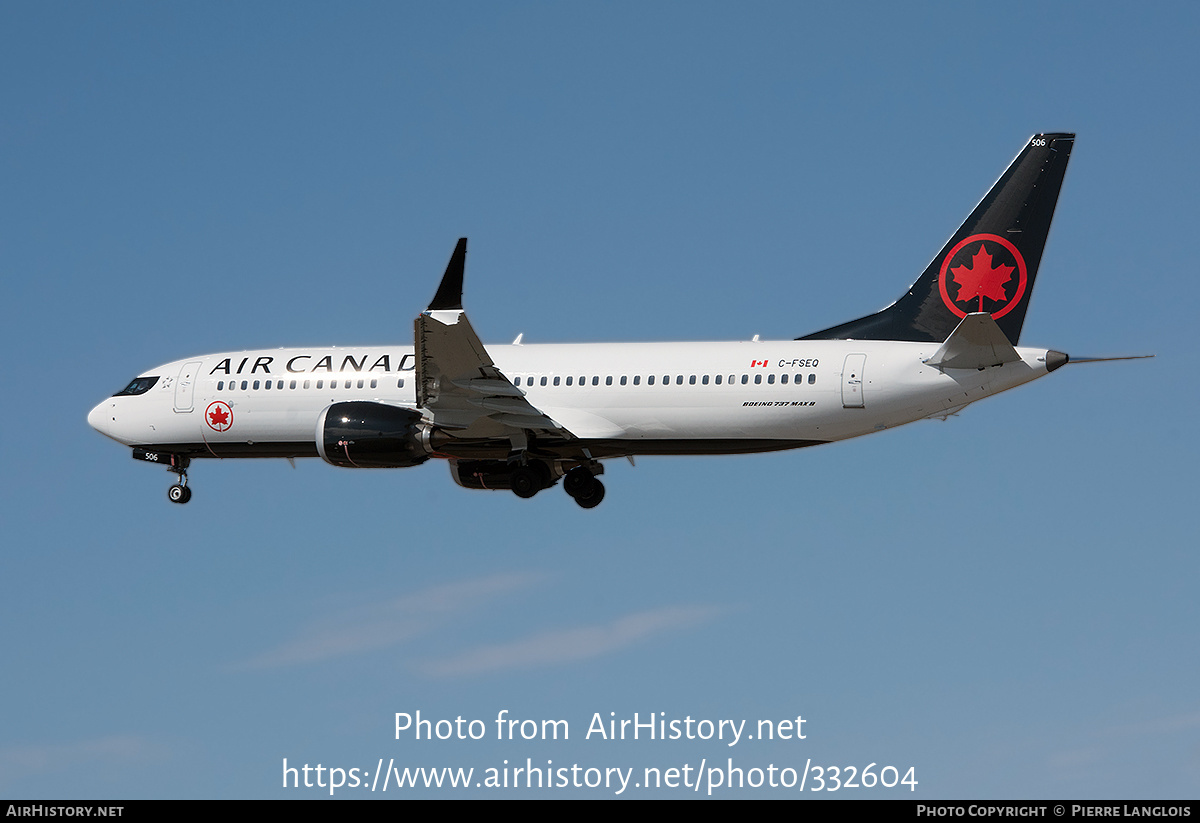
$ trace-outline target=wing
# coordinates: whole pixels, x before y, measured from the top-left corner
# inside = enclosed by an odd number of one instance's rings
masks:
[[[438,290],[427,310],[415,319],[417,402],[436,426],[455,431],[458,437],[516,437],[527,430],[574,440],[574,435],[528,402],[523,391],[515,386],[496,366],[467,319],[461,300],[466,250],[466,237],[458,241]]]

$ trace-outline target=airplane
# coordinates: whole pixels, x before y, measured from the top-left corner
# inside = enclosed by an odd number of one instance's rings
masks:
[[[877,432],[922,419],[950,417],[971,403],[1047,375],[1072,361],[1065,352],[1017,345],[1074,140],[1072,133],[1035,134],[907,292],[881,311],[792,340],[723,342],[571,344],[483,345],[461,305],[467,240],[459,239],[432,302],[416,318],[413,346],[322,347],[226,352],[187,358],[145,371],[89,413],[90,426],[131,449],[135,459],[163,465],[178,477],[167,493],[174,504],[191,500],[187,471],[194,458],[316,457],[345,468],[409,468],[436,458],[447,460],[453,480],[469,490],[509,490],[524,499],[558,483],[582,508],[594,508],[605,496],[602,460],[637,456],[742,454],[809,447]]]

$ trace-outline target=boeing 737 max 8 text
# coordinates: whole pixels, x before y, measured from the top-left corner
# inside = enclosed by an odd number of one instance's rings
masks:
[[[453,480],[469,489],[509,489],[524,498],[559,482],[580,507],[591,508],[603,499],[602,459],[643,455],[748,453],[805,447],[851,438],[926,418],[944,417],[975,401],[1044,376],[1069,362],[1061,351],[1016,347],[1075,136],[1055,133],[1035,135],[907,292],[887,309],[795,340],[709,343],[482,345],[461,305],[466,239],[459,240],[433,301],[416,319],[413,345],[227,352],[190,358],[148,370],[90,412],[90,426],[132,449],[134,458],[165,465],[179,477],[168,497],[179,504],[191,499],[186,470],[193,458],[319,457],[338,467],[406,469],[439,457],[448,461]]]

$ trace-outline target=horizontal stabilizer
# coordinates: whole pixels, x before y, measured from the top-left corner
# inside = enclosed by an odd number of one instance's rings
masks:
[[[1020,360],[1020,356],[988,312],[969,314],[961,320],[955,329],[933,356],[924,362],[928,365],[942,369],[980,369]]]

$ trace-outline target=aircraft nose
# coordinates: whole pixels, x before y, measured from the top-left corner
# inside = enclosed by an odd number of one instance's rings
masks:
[[[110,431],[114,421],[110,410],[112,405],[110,401],[105,401],[94,407],[90,412],[87,419],[89,425],[94,429],[107,436],[111,436]]]

